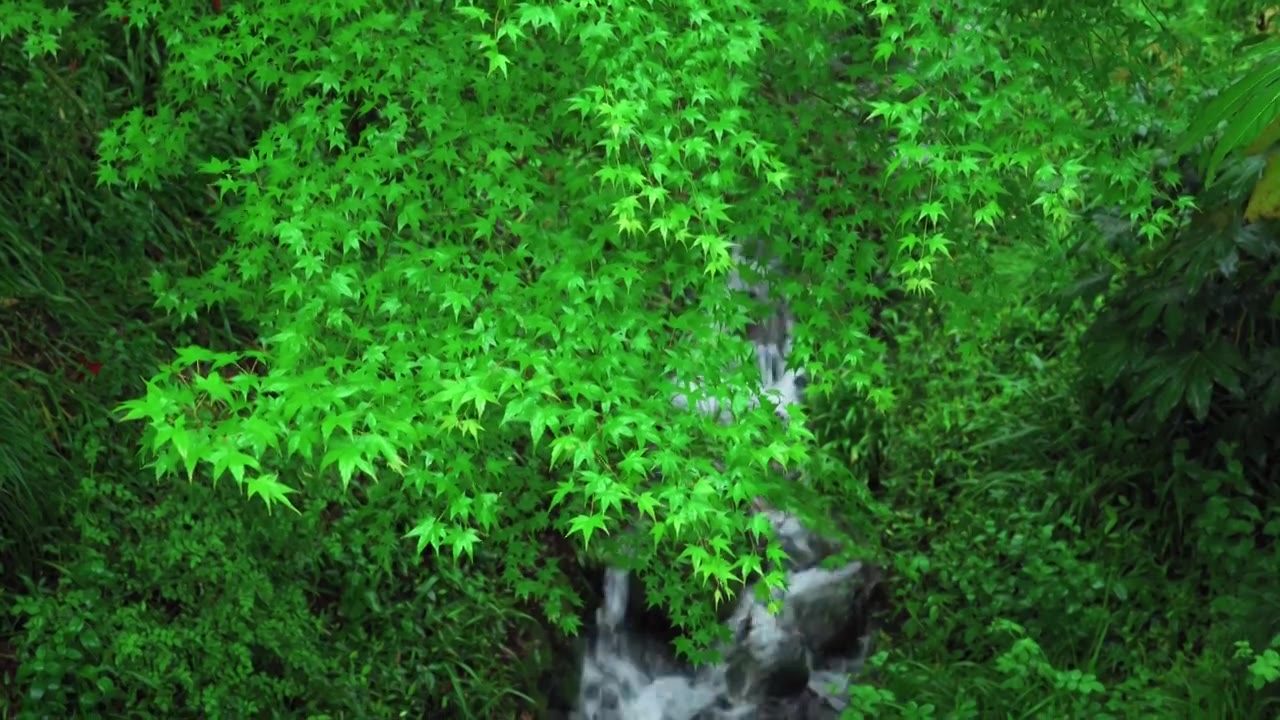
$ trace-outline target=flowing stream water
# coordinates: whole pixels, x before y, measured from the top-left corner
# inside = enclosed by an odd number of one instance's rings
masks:
[[[869,651],[871,633],[867,619],[867,596],[879,578],[878,570],[859,562],[824,568],[822,562],[835,554],[836,546],[805,527],[795,516],[760,506],[788,557],[786,591],[773,596],[783,607],[778,614],[770,613],[751,587],[743,590],[727,623],[730,640],[720,648],[720,662],[693,668],[679,661],[665,639],[648,636],[629,615],[632,579],[626,570],[612,567],[605,572],[602,602],[596,611],[596,624],[582,661],[575,720],[836,720],[847,703],[848,688],[858,674]],[[789,423],[788,408],[802,402],[803,376],[787,367],[794,322],[785,303],[770,296],[768,278],[748,283],[736,270],[728,277],[731,290],[746,292],[774,308],[771,318],[749,329],[748,336],[755,346],[761,381],[749,407],[772,401],[777,417]],[[678,409],[691,410],[726,424],[735,421],[728,403],[711,398],[694,399],[697,383],[687,382],[671,401]]]

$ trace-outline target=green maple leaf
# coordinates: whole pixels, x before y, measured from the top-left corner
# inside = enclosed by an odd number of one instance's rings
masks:
[[[274,503],[279,503],[298,513],[300,513],[287,496],[296,491],[280,482],[277,475],[273,473],[266,473],[244,479],[244,485],[247,491],[247,495],[250,499],[257,495],[265,502],[269,513]]]

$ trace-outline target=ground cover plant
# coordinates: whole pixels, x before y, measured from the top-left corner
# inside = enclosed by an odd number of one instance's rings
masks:
[[[889,578],[879,650],[850,700],[849,718],[1273,717],[1280,669],[1277,433],[1280,80],[1271,8],[1240,3],[840,2],[579,2],[307,3],[0,0],[0,549],[0,679],[4,717],[556,717],[570,710],[575,639],[596,599],[590,572],[639,518],[649,534],[630,559],[690,659],[706,659],[718,606],[745,582],[781,583],[752,552],[755,528],[743,509],[761,497],[837,529]],[[701,377],[713,394],[744,386],[749,346],[731,339],[762,320],[760,307],[725,290],[735,242],[777,257],[797,323],[794,357],[810,378],[805,404],[784,427],[762,412],[722,428],[670,408],[671,377]],[[809,490],[779,480],[778,467],[812,478]]]

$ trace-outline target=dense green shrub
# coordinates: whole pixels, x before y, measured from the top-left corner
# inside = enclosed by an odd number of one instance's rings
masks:
[[[56,584],[34,588],[12,604],[25,629],[17,646],[19,687],[25,688],[16,717],[113,716],[130,707],[138,717],[381,717],[449,712],[471,717],[496,717],[512,711],[506,688],[537,688],[539,667],[526,665],[519,642],[526,631],[507,594],[445,558],[422,559],[391,529],[412,513],[404,497],[374,486],[362,502],[329,491],[300,516],[269,517],[262,506],[246,506],[231,486],[175,485],[150,487],[86,478],[73,499],[75,537],[68,542]]]
[[[837,405],[814,412],[820,434],[835,453],[852,456],[855,476],[880,478],[874,491],[894,520],[884,543],[896,570],[897,586],[877,689],[863,688],[864,711],[907,717],[925,716],[983,718],[1017,708],[1018,717],[1251,717],[1267,715],[1268,700],[1256,690],[1275,673],[1271,633],[1256,622],[1275,618],[1265,594],[1273,581],[1261,569],[1276,566],[1264,550],[1227,562],[1221,554],[1199,559],[1195,567],[1216,569],[1208,586],[1178,577],[1164,549],[1169,521],[1152,509],[1116,503],[1118,489],[1150,477],[1150,454],[1110,450],[1090,405],[1078,402],[1078,351],[1089,314],[1077,306],[1064,312],[1050,291],[1038,306],[1015,294],[1005,302],[992,295],[930,304],[890,329],[895,341],[894,375],[900,410],[863,422],[851,437]],[[972,273],[966,265],[1017,267],[1024,263],[1017,248],[959,261],[956,273]],[[1230,486],[1231,477],[1195,469],[1183,460],[1165,482],[1214,477]],[[965,310],[975,303],[1004,329],[987,333]],[[1244,606],[1252,610],[1248,626],[1228,612]],[[1072,271],[1063,265],[1056,284],[1069,285]],[[1020,281],[1054,283],[1032,272]]]

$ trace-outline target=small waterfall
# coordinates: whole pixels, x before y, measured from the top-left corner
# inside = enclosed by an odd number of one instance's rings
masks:
[[[788,557],[787,588],[772,599],[781,601],[781,613],[771,614],[752,588],[744,589],[727,623],[732,640],[720,648],[721,663],[694,669],[681,664],[663,640],[646,637],[628,624],[630,573],[614,568],[606,570],[603,601],[597,610],[594,636],[584,654],[576,720],[740,720],[766,718],[781,720],[836,720],[846,704],[847,692],[870,650],[864,599],[880,577],[875,569],[858,562],[827,570],[819,565],[838,551],[837,545],[809,530],[794,516],[758,504],[756,511],[765,514]],[[736,268],[728,278],[730,289],[749,293],[774,309],[768,319],[749,328],[748,336],[755,346],[761,383],[746,405],[750,409],[770,401],[782,422],[790,422],[788,408],[802,402],[803,374],[787,367],[795,324],[788,307],[770,294],[768,275],[753,263],[753,275],[762,275],[762,280],[748,283]],[[676,408],[694,411],[728,425],[735,420],[727,399],[704,396],[697,382],[683,382],[671,401]],[[734,257],[741,264],[749,263],[739,250]]]

